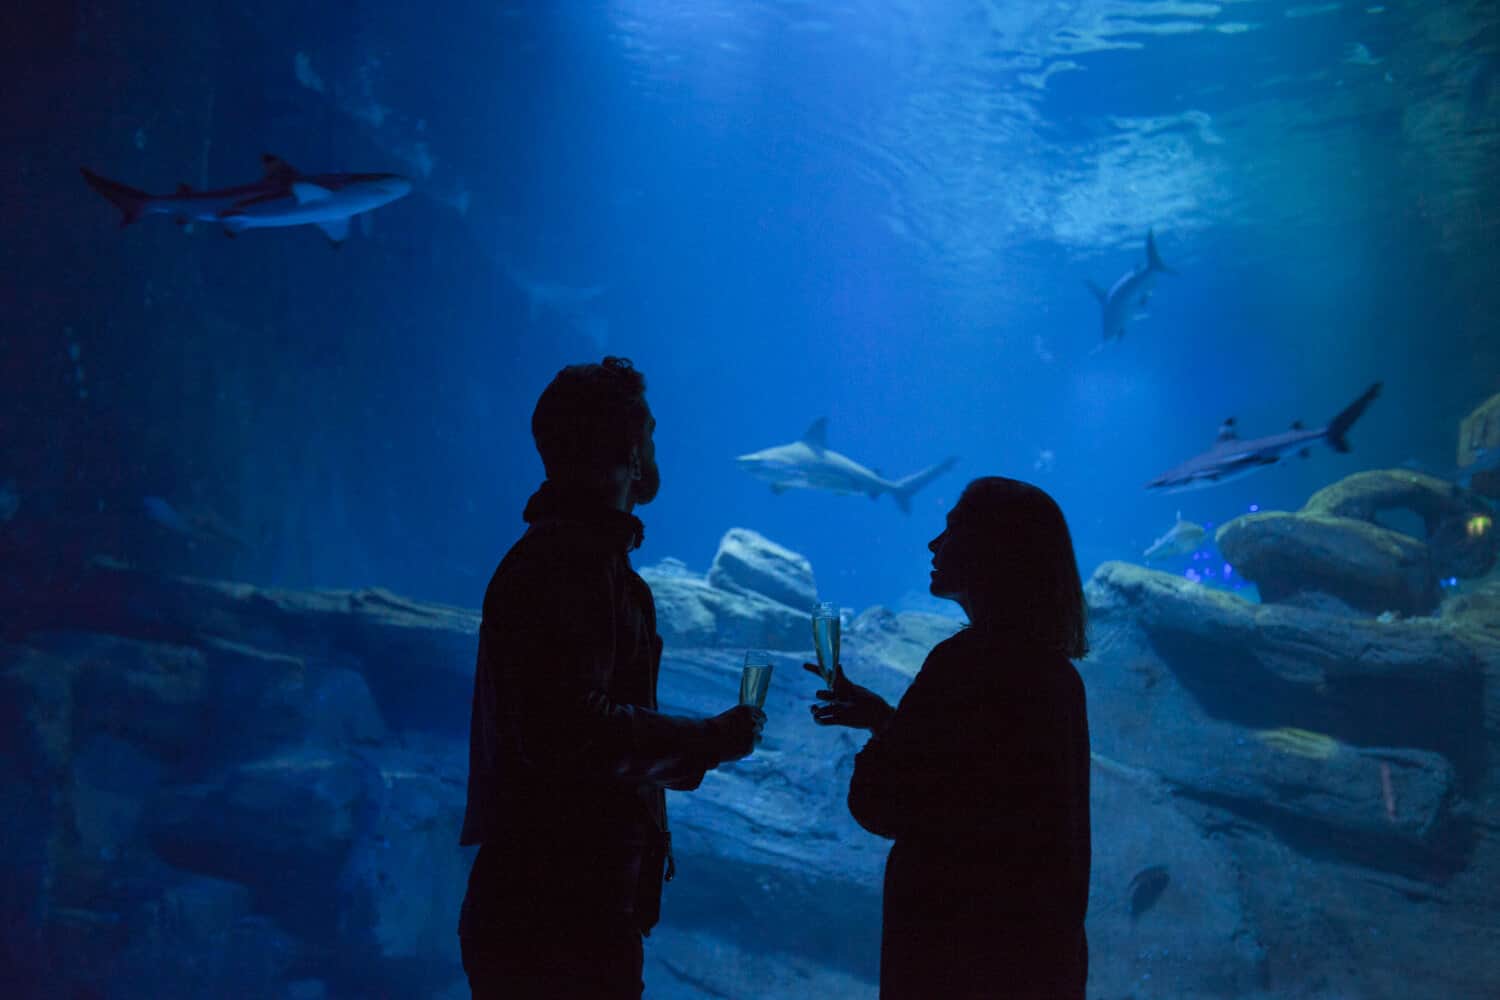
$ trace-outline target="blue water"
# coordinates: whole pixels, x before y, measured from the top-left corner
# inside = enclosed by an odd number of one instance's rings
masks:
[[[536,396],[563,365],[623,354],[647,375],[663,482],[636,565],[674,558],[704,572],[729,528],[755,529],[812,561],[821,601],[957,612],[926,595],[929,542],[969,478],[999,474],[1037,482],[1068,514],[1084,579],[1104,560],[1134,560],[1180,516],[1210,528],[1201,556],[1161,567],[1236,586],[1211,542],[1213,527],[1251,509],[1299,509],[1313,491],[1361,470],[1409,465],[1451,476],[1459,420],[1499,390],[1500,13],[1493,3],[1055,0],[612,0],[207,4],[53,4],[11,24],[2,101],[8,155],[0,158],[0,556],[23,553],[28,579],[0,573],[7,601],[35,591],[69,609],[73,567],[100,554],[149,570],[300,589],[382,587],[403,596],[476,608],[542,474],[528,428]],[[130,228],[79,179],[79,166],[155,193],[251,183],[269,152],[306,172],[395,171],[413,179],[413,193],[360,219],[337,250],[312,227],[224,234],[153,215]],[[1246,438],[1324,423],[1376,381],[1385,389],[1352,430],[1348,455],[1325,448],[1212,490],[1161,497],[1143,484],[1209,447],[1228,416]],[[831,448],[894,479],[953,455],[959,462],[902,513],[891,499],[771,490],[736,467],[736,456],[792,441],[824,416]],[[1099,307],[1084,283],[1108,285],[1142,262],[1150,230],[1167,265],[1146,316],[1101,349]],[[25,821],[50,838],[63,813],[45,784],[65,766],[49,757],[5,786],[41,788]],[[81,733],[75,769],[128,798],[114,768],[116,734]],[[1132,651],[1092,691],[1148,691],[1164,666]],[[49,885],[54,842],[38,835],[12,867]],[[1123,744],[1176,723],[1135,717],[1095,730]],[[1096,840],[1111,851],[1135,844],[1118,829]],[[1395,815],[1371,784],[1371,815]]]
[[[402,4],[366,3],[347,16],[292,6],[240,11],[161,3],[173,26],[91,7],[56,16],[33,55],[38,88],[20,106],[36,155],[7,169],[44,253],[15,260],[17,277],[49,292],[26,311],[22,346],[46,376],[29,391],[12,469],[32,509],[131,508],[143,495],[214,513],[251,544],[183,558],[220,574],[288,586],[381,584],[413,595],[473,605],[541,474],[526,432],[531,402],[558,367],[609,352],[630,356],[648,377],[665,480],[639,561],[674,556],[705,570],[725,529],[745,525],[809,556],[825,596],[847,607],[920,605],[928,541],[967,478],[994,473],[1032,479],[1055,494],[1070,517],[1084,574],[1105,558],[1136,557],[1175,517],[1218,523],[1255,505],[1296,509],[1311,490],[1356,470],[1415,461],[1451,466],[1455,422],[1496,387],[1492,308],[1496,94],[1494,20],[1477,7],[1442,21],[1418,5],[849,3],[623,3],[454,7],[440,18]],[[159,216],[123,233],[71,172],[77,163],[153,191],[251,181],[266,150],[305,170],[397,170],[416,180],[413,196],[373,213],[337,253],[313,230],[183,234]],[[1249,435],[1320,423],[1377,380],[1386,392],[1354,431],[1352,455],[1326,453],[1203,493],[1156,498],[1141,484],[1208,446],[1225,416]],[[826,415],[832,448],[894,477],[954,454],[961,460],[903,516],[889,500],[770,491],[735,468],[733,456],[791,440]],[[1169,266],[1146,318],[1098,353],[1098,308],[1083,282],[1108,284],[1141,261],[1148,227]],[[509,271],[599,293],[572,311],[529,307]]]

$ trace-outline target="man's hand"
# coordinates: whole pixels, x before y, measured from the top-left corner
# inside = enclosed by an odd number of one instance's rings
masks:
[[[739,705],[707,721],[721,762],[737,760],[749,755],[760,740],[760,736],[766,721],[766,715],[762,710],[752,705]]]
[[[821,701],[809,707],[814,721],[820,725],[833,725],[868,730],[876,732],[883,728],[895,711],[883,698],[868,689],[849,681],[838,664],[832,689],[818,690],[815,695]],[[821,677],[821,670],[817,664],[804,663],[804,669]]]

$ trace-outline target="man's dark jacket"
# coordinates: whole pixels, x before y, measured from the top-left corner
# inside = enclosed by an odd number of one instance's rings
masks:
[[[658,919],[662,880],[670,849],[663,787],[691,789],[718,760],[708,723],[657,712],[656,687],[662,646],[651,591],[629,565],[628,552],[640,544],[641,525],[635,517],[547,482],[529,501],[524,516],[530,527],[503,559],[487,589],[483,608],[472,708],[468,799],[460,843],[480,844],[459,927],[464,936],[512,927],[628,920],[647,933]]]

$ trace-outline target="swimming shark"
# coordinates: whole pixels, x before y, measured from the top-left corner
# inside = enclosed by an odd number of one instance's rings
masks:
[[[957,463],[956,457],[950,457],[915,474],[893,481],[885,479],[878,473],[826,447],[827,420],[825,416],[815,421],[798,441],[739,456],[735,461],[749,474],[770,483],[771,490],[778,495],[792,488],[816,489],[843,495],[866,494],[873,500],[888,492],[902,511],[910,513],[912,495]]]
[[[1221,426],[1216,442],[1209,450],[1160,475],[1146,484],[1147,489],[1168,493],[1208,487],[1239,478],[1279,462],[1292,453],[1309,457],[1308,445],[1321,439],[1340,454],[1351,450],[1345,436],[1350,428],[1380,392],[1382,384],[1377,382],[1331,420],[1326,427],[1305,430],[1300,422],[1294,422],[1288,432],[1241,441],[1236,431],[1234,418],[1227,419]]]
[[[608,319],[598,312],[593,303],[607,288],[602,285],[579,287],[535,278],[508,264],[504,268],[508,278],[527,298],[528,318],[534,325],[544,311],[552,313],[562,322],[588,337],[600,351],[604,349],[608,336]]]
[[[264,173],[259,181],[237,187],[196,191],[184,183],[170,195],[152,195],[103,177],[85,168],[80,170],[88,185],[116,206],[122,213],[121,226],[128,225],[149,214],[174,215],[180,225],[195,220],[220,224],[229,236],[247,229],[316,225],[336,246],[348,237],[350,218],[397,200],[413,190],[409,179],[390,173],[347,173],[303,174],[276,156],[265,154],[262,158]]]
[[[1206,534],[1205,527],[1194,522],[1183,520],[1178,510],[1175,524],[1166,533],[1159,537],[1144,551],[1143,556],[1148,562],[1154,559],[1165,559],[1190,554],[1197,550]]]
[[[1137,311],[1146,307],[1159,274],[1176,274],[1163,263],[1157,252],[1152,231],[1148,230],[1146,241],[1146,263],[1144,267],[1133,269],[1119,278],[1107,291],[1091,281],[1084,282],[1099,301],[1102,311],[1101,317],[1104,342],[1123,336],[1128,322],[1142,317],[1145,313]]]

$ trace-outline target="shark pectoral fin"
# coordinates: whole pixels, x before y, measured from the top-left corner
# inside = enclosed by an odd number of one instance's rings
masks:
[[[1298,453],[1299,457],[1306,459],[1310,457],[1311,453],[1309,449],[1304,447]]]
[[[1108,293],[1101,287],[1091,280],[1085,279],[1084,283],[1091,293],[1094,295],[1101,305],[1107,304],[1108,298]]]
[[[349,236],[349,222],[346,217],[315,223],[335,246],[341,245]]]
[[[291,184],[291,189],[299,205],[304,205],[326,200],[332,197],[332,192],[328,189],[319,185],[304,181],[296,181]]]
[[[787,491],[788,487],[778,483],[774,483],[770,485],[770,489],[773,494],[778,496],[783,494]]]

